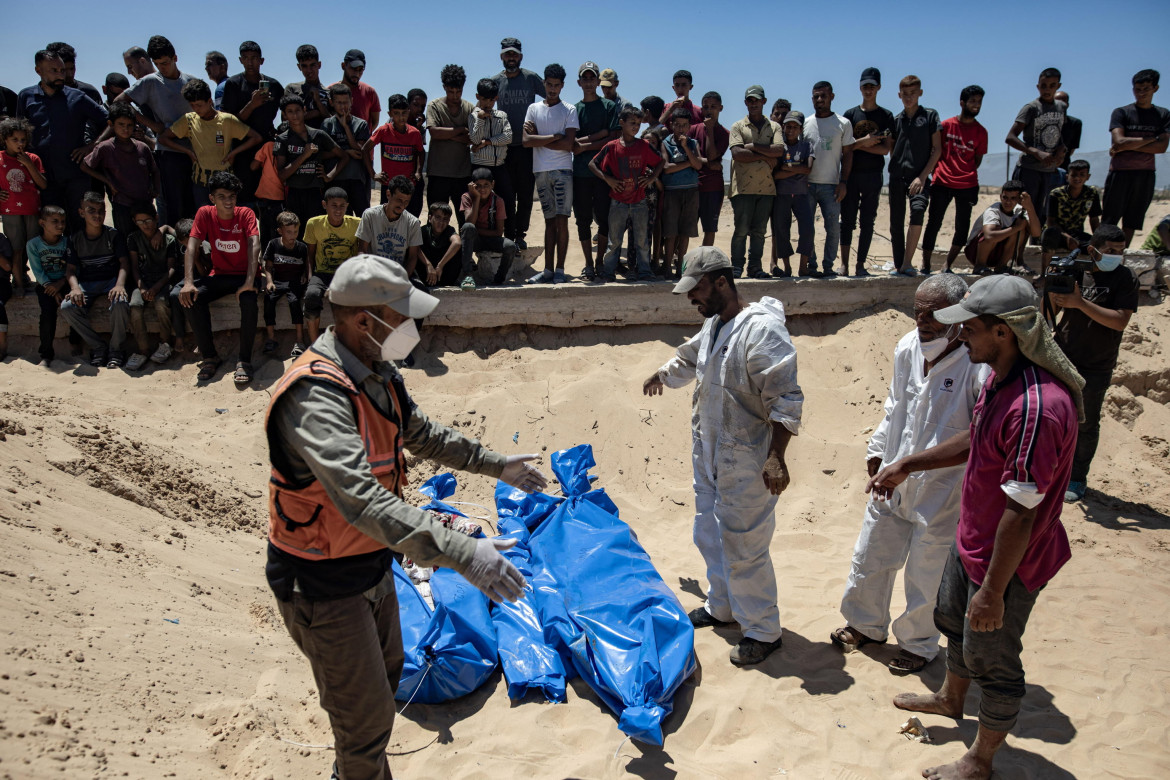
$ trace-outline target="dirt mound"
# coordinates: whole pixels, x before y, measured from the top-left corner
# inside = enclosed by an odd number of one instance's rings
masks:
[[[0,436],[7,434],[27,435],[25,425],[19,419],[27,415],[38,420],[32,431],[40,438],[60,438],[79,454],[75,458],[49,458],[48,463],[66,474],[84,480],[89,486],[149,509],[168,518],[231,530],[257,530],[267,525],[259,500],[263,493],[258,489],[241,487],[232,477],[208,472],[206,468],[184,465],[187,459],[181,452],[136,440],[122,434],[97,415],[85,413],[67,413],[62,407],[17,393],[3,397],[0,405],[13,419],[0,419]]]

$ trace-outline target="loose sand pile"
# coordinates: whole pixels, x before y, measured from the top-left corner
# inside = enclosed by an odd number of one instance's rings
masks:
[[[11,357],[0,369],[0,533],[6,554],[0,569],[0,774],[8,778],[123,776],[142,778],[318,778],[329,771],[331,735],[307,666],[277,618],[264,576],[266,449],[261,426],[269,388],[286,365],[274,359],[258,365],[254,388],[237,393],[228,375],[197,390],[194,365],[151,367],[141,377],[58,362],[50,372]],[[678,693],[663,750],[624,741],[613,716],[584,684],[573,684],[566,705],[508,701],[501,675],[467,698],[444,706],[411,705],[396,723],[390,750],[397,775],[422,778],[576,777],[887,778],[957,758],[975,735],[975,690],[962,723],[923,715],[935,745],[918,744],[896,733],[906,716],[888,703],[895,693],[938,686],[942,662],[906,679],[894,678],[883,665],[896,646],[844,656],[829,644],[864,504],[864,448],[886,395],[893,345],[912,325],[906,312],[883,308],[849,315],[791,320],[806,400],[803,431],[788,450],[793,483],[780,502],[772,551],[780,586],[784,647],[759,668],[734,669],[726,657],[738,634],[704,629],[695,636],[702,676]],[[1086,502],[1065,509],[1074,557],[1040,597],[1025,640],[1029,689],[1019,723],[997,762],[1000,777],[1165,777],[1170,736],[1170,673],[1164,653],[1170,513],[1170,308],[1144,301],[1126,336]],[[431,415],[504,452],[551,451],[580,443],[594,445],[598,476],[686,608],[699,604],[705,581],[691,535],[689,389],[653,399],[641,395],[641,383],[693,328],[561,331],[513,328],[489,333],[429,332],[423,339],[428,355],[406,380],[417,401]],[[463,475],[459,499],[491,505],[491,482]],[[412,486],[437,471],[426,462],[413,464]],[[14,338],[13,354],[35,354],[34,341]]]

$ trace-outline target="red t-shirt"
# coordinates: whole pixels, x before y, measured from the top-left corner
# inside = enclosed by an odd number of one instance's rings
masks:
[[[398,175],[412,176],[415,169],[415,154],[424,150],[422,135],[418,129],[410,125],[406,125],[405,132],[401,133],[395,130],[392,122],[388,122],[376,128],[369,140],[381,146],[380,151],[382,172],[391,178]]]
[[[1013,484],[1031,486],[1044,497],[1038,505],[1028,546],[1016,573],[1030,592],[1046,584],[1071,557],[1069,542],[1060,518],[1064,493],[1070,478],[1078,431],[1076,406],[1067,388],[1048,372],[1023,359],[996,390],[994,373],[988,378],[972,413],[970,451],[962,488],[960,516],[956,537],[957,549],[969,578],[981,585],[989,566],[1000,520]]]
[[[347,82],[343,82],[351,89],[352,101],[352,115],[368,123],[371,110],[380,110],[380,104],[378,95],[375,89],[367,83],[359,81],[357,88]]]
[[[701,108],[688,99],[684,102],[676,104],[673,102],[667,102],[660,117],[659,122],[668,128],[672,128],[671,121],[671,115],[676,107],[682,107],[686,109],[690,112],[692,127],[702,123],[703,118]]]
[[[724,185],[722,170],[710,170],[705,167],[699,171],[699,192],[724,192]],[[721,125],[716,124],[714,134],[714,144],[716,155],[713,159],[721,160],[729,148],[729,131]],[[692,126],[688,135],[699,143],[699,156],[708,157],[707,146],[707,127],[701,122]]]
[[[9,193],[8,199],[0,202],[0,215],[37,215],[41,206],[39,190],[25,166],[15,157],[0,149],[0,189]],[[44,174],[44,168],[39,155],[28,152],[29,156],[40,173]]]
[[[255,214],[250,208],[236,206],[231,220],[223,221],[218,218],[215,206],[209,205],[198,208],[190,235],[201,241],[206,239],[211,246],[212,275],[245,275],[248,269],[249,247],[249,237],[259,235]]]
[[[496,224],[490,218],[492,211],[490,202],[481,202],[480,208],[473,221],[477,230],[496,230]],[[503,215],[505,211],[504,200],[493,192],[490,200],[494,202],[495,216]],[[472,201],[470,193],[466,192],[461,196],[460,209],[463,213],[472,206]]]
[[[951,189],[968,189],[978,186],[978,173],[975,161],[977,156],[986,154],[988,150],[988,132],[977,120],[967,126],[960,122],[958,117],[952,117],[939,124],[942,140],[942,152],[934,172],[934,183]]]
[[[636,139],[627,146],[620,138],[608,142],[597,154],[595,161],[602,171],[620,180],[632,182],[623,192],[611,191],[610,195],[613,200],[628,204],[636,204],[645,198],[645,188],[637,182],[648,170],[658,165],[662,158],[647,142],[641,139]]]

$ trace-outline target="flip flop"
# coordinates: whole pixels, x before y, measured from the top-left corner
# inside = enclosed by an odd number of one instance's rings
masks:
[[[847,653],[856,651],[868,644],[884,644],[885,640],[876,640],[872,639],[853,628],[849,626],[845,626],[837,629],[832,632],[830,636],[831,642],[842,650]]]
[[[253,376],[253,367],[248,363],[241,361],[237,363],[233,376],[233,380],[237,387],[243,387],[251,383]]]
[[[199,371],[197,375],[197,380],[201,382],[210,381],[216,374],[223,361],[218,359],[206,360],[199,363]]]
[[[910,674],[919,671],[929,663],[928,659],[909,652],[905,650],[901,650],[899,655],[889,661],[887,665],[891,672],[901,675]]]

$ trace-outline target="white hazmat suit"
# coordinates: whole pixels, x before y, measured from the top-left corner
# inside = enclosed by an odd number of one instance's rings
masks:
[[[709,584],[706,608],[718,621],[738,621],[746,637],[769,643],[781,638],[776,579],[768,550],[775,528],[775,497],[761,478],[771,441],[773,421],[781,424],[794,435],[798,433],[803,397],[797,381],[797,355],[786,326],[782,303],[767,296],[745,308],[715,334],[719,316],[708,317],[699,333],[680,346],[675,356],[658,371],[664,386],[677,389],[696,379],[692,420],[692,457],[696,503],[694,540],[706,563]]]
[[[930,660],[937,656],[939,635],[934,623],[933,612],[942,571],[957,529],[964,465],[915,473],[899,485],[888,500],[869,499],[840,610],[848,625],[873,640],[886,641],[890,624],[890,604],[897,571],[904,565],[906,611],[893,622],[893,632],[901,649]],[[924,376],[924,360],[917,330],[913,330],[900,340],[894,352],[894,370],[883,418],[869,442],[866,459],[882,458],[881,467],[936,445],[969,428],[973,409],[990,367],[971,363],[965,344],[946,356]]]

